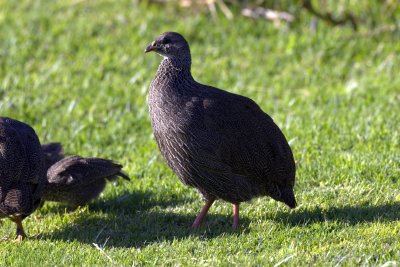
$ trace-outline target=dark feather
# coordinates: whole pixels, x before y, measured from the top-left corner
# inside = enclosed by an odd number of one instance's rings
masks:
[[[63,158],[64,158],[64,154],[62,144],[58,142],[52,142],[54,143],[50,143],[41,145],[43,153],[44,153],[46,170],[48,169],[55,163]]]
[[[13,221],[21,220],[35,211],[39,204],[41,196],[46,184],[44,157],[39,140],[34,130],[28,125],[19,121],[4,117],[0,117],[0,217],[14,217]],[[25,235],[22,227],[16,232]]]
[[[54,164],[48,169],[47,174],[48,185],[43,196],[43,200],[62,202],[71,206],[77,206],[86,204],[91,200],[99,196],[105,187],[106,183],[106,180],[114,180],[120,177],[129,181],[129,177],[125,173],[121,171],[122,165],[117,164],[110,160],[92,157],[90,158],[85,158],[78,156],[71,156],[60,160]]]

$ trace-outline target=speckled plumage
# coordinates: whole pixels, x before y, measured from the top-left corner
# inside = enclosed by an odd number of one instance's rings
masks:
[[[168,164],[178,176],[182,182],[199,190],[207,201],[206,205],[193,226],[197,228],[215,199],[222,199],[234,204],[235,219],[234,228],[238,226],[239,203],[250,200],[254,197],[267,195],[294,208],[296,204],[293,188],[295,180],[295,164],[291,150],[282,132],[269,116],[251,99],[196,82],[191,75],[191,57],[188,43],[179,33],[163,33],[150,45],[146,48],[146,52],[155,51],[164,57],[150,88],[148,100],[152,126],[155,138],[161,152]]]
[[[41,144],[34,130],[28,124],[6,117],[0,117],[0,218],[8,217],[17,224],[17,240],[22,241],[26,236],[21,221],[28,216],[38,208],[42,200],[51,200],[65,203],[72,206],[83,205],[100,194],[105,187],[106,179],[112,180],[119,176],[130,180],[121,170],[122,166],[105,159],[97,158],[84,158],[77,156],[64,158],[63,150],[60,143]]]
[[[99,196],[104,189],[106,184],[106,180],[113,180],[118,178],[119,176],[129,181],[129,177],[125,173],[121,171],[122,166],[110,160],[99,158],[85,158],[78,156],[71,156],[62,159],[54,163],[47,171],[47,177],[48,183],[42,197],[43,201],[53,201],[60,202],[73,207],[83,206],[93,199]]]
[[[35,132],[29,125],[13,119],[5,117],[0,117],[0,217],[8,217],[17,224],[17,239],[20,240],[26,236],[22,227],[22,220],[36,210],[39,205],[42,192],[45,186],[46,181],[44,159],[39,140]]]

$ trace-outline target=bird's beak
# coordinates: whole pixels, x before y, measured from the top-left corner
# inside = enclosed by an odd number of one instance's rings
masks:
[[[144,52],[147,53],[152,51],[156,51],[157,49],[156,44],[155,46],[155,42],[152,42],[151,44],[147,46]]]

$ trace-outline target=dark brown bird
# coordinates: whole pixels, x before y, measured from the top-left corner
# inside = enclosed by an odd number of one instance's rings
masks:
[[[145,52],[154,51],[164,57],[151,84],[148,99],[152,127],[156,141],[164,158],[183,183],[198,189],[207,202],[191,227],[199,227],[213,202],[218,198],[232,203],[234,208],[234,229],[239,227],[239,204],[259,196],[269,196],[294,208],[296,204],[293,188],[295,180],[295,164],[290,146],[279,128],[267,114],[251,99],[196,82],[191,74],[191,56],[188,42],[178,33],[168,32],[161,35],[146,48]]]
[[[64,154],[62,144],[58,142],[51,142],[53,143],[42,144],[41,147],[44,154],[45,164],[46,171],[55,163],[65,157]]]
[[[42,192],[45,187],[46,181],[44,158],[39,140],[35,132],[29,125],[13,119],[5,117],[0,117],[0,218],[8,217],[17,224],[16,238],[19,242],[26,237],[21,221],[35,211],[40,204]]]
[[[110,160],[106,159],[90,157],[89,158],[85,158],[78,156],[70,156],[53,163],[47,171],[47,180],[48,182],[42,196],[42,201],[53,201],[60,202],[75,208],[86,204],[93,199],[98,197],[104,189],[106,184],[106,180],[112,181],[120,177],[129,181],[129,177],[125,173],[121,171],[122,165],[117,164]],[[57,152],[57,150],[48,149],[48,158],[54,159],[58,155],[54,155],[50,152]]]
[[[83,205],[100,194],[104,188],[106,176],[111,180],[119,176],[129,179],[121,170],[122,166],[105,159],[95,158],[82,158],[78,156],[64,158],[62,147],[60,143],[52,143],[41,146],[39,139],[33,129],[25,123],[6,117],[0,117],[0,218],[8,217],[17,224],[16,238],[19,242],[26,237],[21,221],[35,211],[43,200],[53,200],[72,205]]]

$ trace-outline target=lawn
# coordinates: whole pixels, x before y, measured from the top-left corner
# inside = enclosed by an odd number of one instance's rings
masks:
[[[395,266],[400,264],[400,30],[372,31],[375,21],[385,24],[399,22],[379,17],[379,12],[365,15],[370,20],[355,33],[350,27],[332,27],[319,20],[316,32],[309,28],[311,16],[300,11],[301,19],[292,25],[283,24],[278,27],[263,20],[253,20],[238,16],[233,21],[221,16],[214,18],[208,13],[136,1],[49,1],[4,1],[0,3],[0,114],[20,120],[33,126],[42,142],[61,141],[67,154],[110,158],[122,163],[131,180],[109,184],[99,199],[72,212],[57,203],[47,203],[23,222],[29,239],[19,244],[14,242],[15,226],[10,220],[4,220],[0,228],[0,265],[97,265],[140,266],[144,265],[221,266],[241,265],[330,266],[375,265]],[[161,58],[153,54],[144,55],[143,50],[158,34],[171,30],[180,32],[190,41],[193,59],[192,74],[198,81],[253,98],[282,129],[291,145],[297,165],[296,195],[299,207],[292,211],[266,196],[241,205],[241,229],[237,233],[231,229],[233,217],[230,204],[219,201],[212,207],[203,227],[192,231],[190,226],[204,203],[195,189],[185,187],[165,164],[158,150],[151,130],[146,99],[147,92]]]

